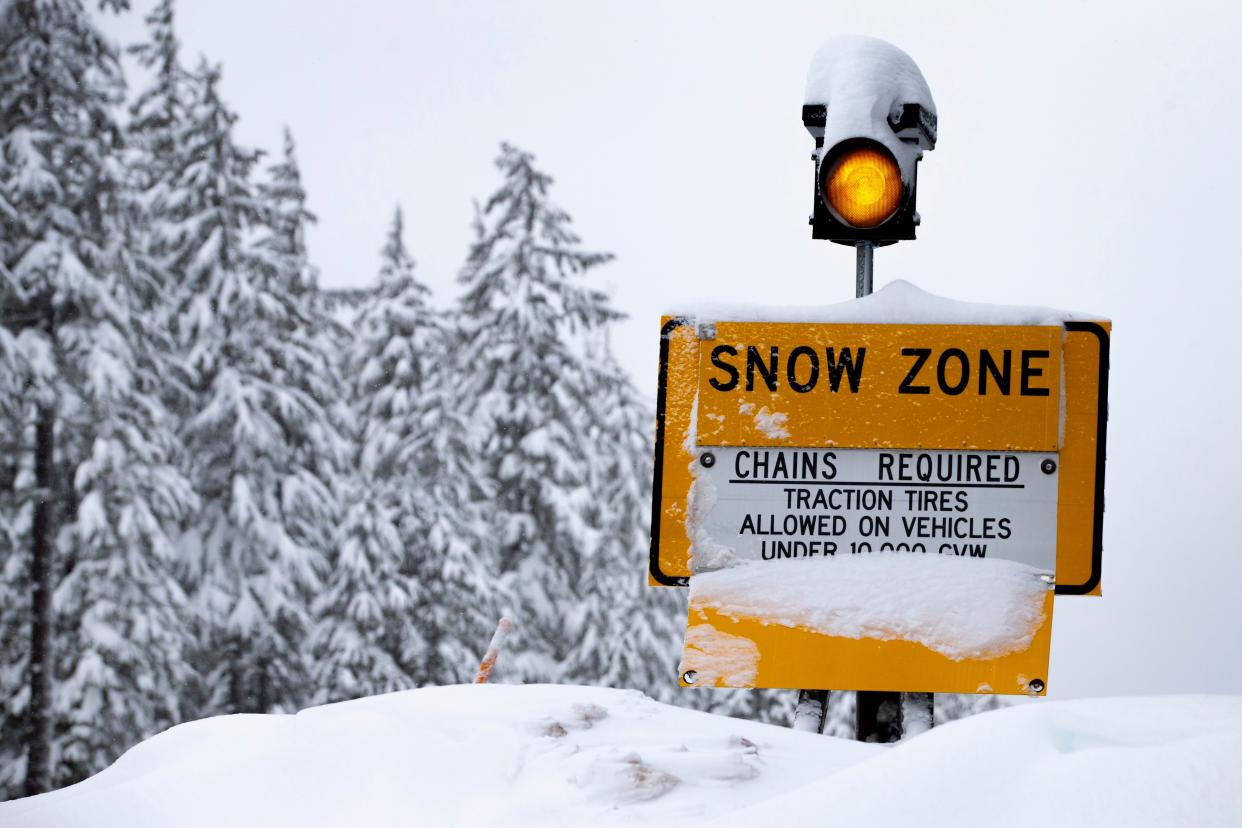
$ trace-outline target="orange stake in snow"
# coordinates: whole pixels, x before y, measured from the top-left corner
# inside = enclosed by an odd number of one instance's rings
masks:
[[[502,617],[491,640],[488,648],[480,664],[474,682],[476,684],[486,684],[495,665],[504,640],[512,629],[512,622],[506,617]]]

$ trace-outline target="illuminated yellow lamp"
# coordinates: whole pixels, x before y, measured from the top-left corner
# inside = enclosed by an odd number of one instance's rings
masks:
[[[892,156],[880,146],[859,146],[844,152],[832,162],[824,188],[827,202],[842,221],[856,228],[872,228],[881,225],[895,214],[899,208],[903,192],[900,170]]]

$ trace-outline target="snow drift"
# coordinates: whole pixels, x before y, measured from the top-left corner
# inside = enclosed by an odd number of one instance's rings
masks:
[[[678,826],[705,819],[717,824],[896,825],[1242,825],[1242,697],[1179,697],[1032,703],[952,723],[893,747],[867,745],[669,707],[631,691],[575,687],[485,685],[422,689],[315,708],[290,716],[228,716],[180,725],[136,747],[103,772],[79,785],[35,798],[0,804],[0,823],[9,828],[45,826],[446,826],[645,824]]]

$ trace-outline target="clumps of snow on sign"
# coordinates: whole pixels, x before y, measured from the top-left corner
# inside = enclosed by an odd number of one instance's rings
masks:
[[[739,412],[743,415],[750,415],[759,431],[771,439],[787,439],[790,435],[784,427],[788,420],[788,414],[770,411],[767,407],[760,407],[757,412],[754,404],[742,401],[739,405]]]
[[[694,395],[689,418],[689,425],[682,446],[683,450],[687,453],[692,455],[696,452],[699,397],[697,390]]]
[[[685,652],[678,670],[683,674],[691,670],[697,674],[694,683],[703,686],[712,686],[716,685],[736,687],[753,686],[756,678],[760,653],[756,644],[748,638],[725,633],[709,624],[695,624],[687,629],[685,640]]]
[[[689,465],[693,479],[688,496],[688,506],[685,522],[685,528],[690,544],[689,561],[692,574],[732,567],[737,561],[734,549],[715,540],[704,525],[704,518],[711,513],[717,502],[719,494],[716,484],[707,476],[698,474],[700,464],[697,456]]]
[[[770,307],[705,303],[694,309],[683,308],[678,315],[693,317],[701,321],[798,322],[837,324],[923,324],[966,325],[1036,325],[1061,326],[1067,321],[1104,320],[1103,316],[1035,306],[1015,306],[959,301],[931,294],[905,280],[895,280],[866,297],[823,306]]]
[[[914,168],[913,161],[921,154],[917,143],[909,143],[897,138],[890,124],[899,117],[905,104],[919,104],[931,114],[937,112],[930,90],[917,65],[906,53],[886,41],[864,36],[840,36],[824,43],[814,55],[807,77],[804,103],[825,105],[827,109],[824,141],[820,153],[842,141],[853,138],[870,137],[883,143],[901,163],[904,175]]]
[[[745,562],[724,570],[695,574],[690,585],[691,614],[698,608],[709,608],[726,617],[759,619],[769,624],[803,628],[830,636],[913,641],[954,660],[995,658],[1027,648],[1044,621],[1043,605],[1048,586],[1037,569],[1004,559],[971,559],[907,553],[873,553],[778,562]]]

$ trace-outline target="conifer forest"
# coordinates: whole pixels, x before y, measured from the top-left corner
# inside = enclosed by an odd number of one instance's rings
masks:
[[[178,722],[225,713],[280,712],[377,693],[470,681],[501,615],[516,623],[495,673],[497,681],[590,684],[635,688],[664,701],[766,720],[789,715],[794,693],[686,693],[675,686],[685,608],[681,591],[646,587],[654,410],[610,354],[608,330],[623,316],[597,285],[611,258],[602,240],[580,240],[548,174],[527,149],[500,144],[492,193],[461,193],[478,201],[471,245],[461,252],[456,296],[432,296],[419,272],[399,207],[375,234],[371,286],[352,291],[323,291],[303,237],[314,216],[314,183],[301,177],[293,128],[260,151],[234,139],[235,113],[220,95],[221,65],[188,62],[179,47],[172,0],[163,0],[147,18],[144,42],[113,44],[97,28],[101,15],[130,14],[125,0],[0,0],[0,800],[57,788],[96,773],[137,742]],[[122,59],[127,51],[147,72],[142,86],[128,86]]]

